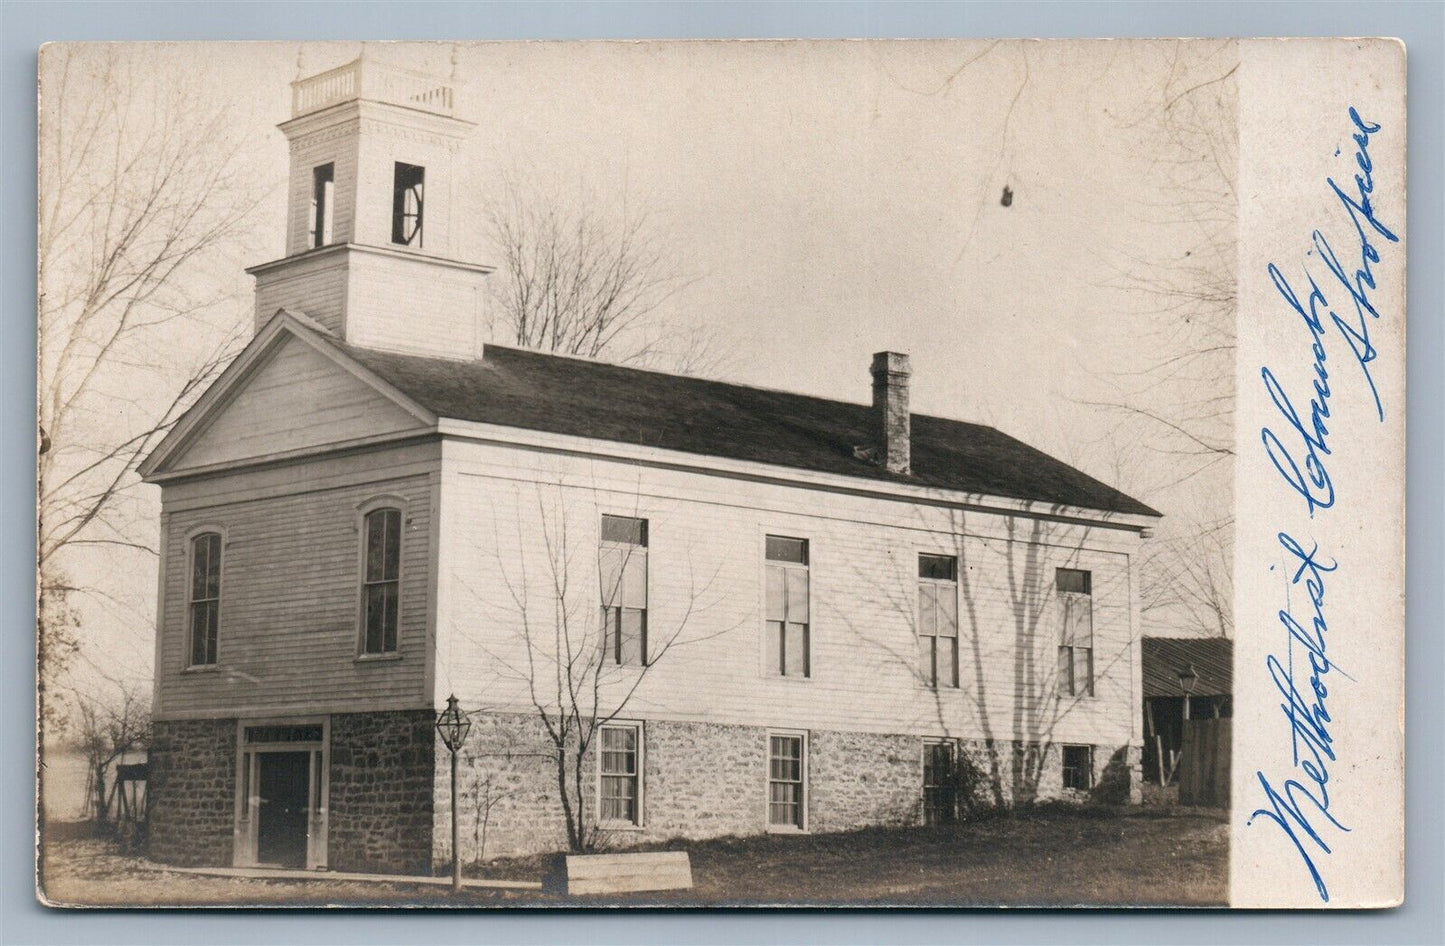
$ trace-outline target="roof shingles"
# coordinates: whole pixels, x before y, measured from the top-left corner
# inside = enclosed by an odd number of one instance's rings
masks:
[[[366,349],[328,339],[377,375],[438,416],[829,473],[1109,512],[1158,516],[1150,507],[991,427],[912,414],[912,473],[896,474],[855,454],[855,447],[872,443],[873,427],[871,406],[489,345],[480,360],[464,361],[419,357]]]

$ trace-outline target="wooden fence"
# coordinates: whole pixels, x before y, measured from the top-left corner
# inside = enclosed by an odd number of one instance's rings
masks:
[[[1232,741],[1231,718],[1216,719],[1190,719],[1184,725],[1182,753],[1178,768],[1179,804],[1217,807],[1228,807],[1230,798],[1231,753]]]

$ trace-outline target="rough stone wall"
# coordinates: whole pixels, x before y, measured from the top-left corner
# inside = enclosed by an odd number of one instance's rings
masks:
[[[149,756],[149,855],[155,861],[182,866],[228,866],[232,865],[235,804],[236,721],[232,719],[211,720],[156,721]]]
[[[651,839],[678,837],[696,838],[757,833],[765,829],[768,752],[767,731],[756,727],[680,722],[650,721],[645,723],[644,837]],[[612,832],[611,841],[622,846],[637,832]]]
[[[915,823],[921,814],[922,788],[923,738],[914,736],[817,731],[809,739],[809,829],[815,831],[838,831],[873,825],[901,825]]]
[[[435,717],[429,709],[419,710],[332,715],[330,733],[328,866],[333,870],[393,873],[429,873],[432,865],[433,807],[436,750]]]
[[[756,834],[766,831],[767,730],[759,727],[651,720],[643,721],[643,826],[636,829],[610,829],[599,832],[599,848],[623,848],[648,841]],[[460,790],[461,845],[464,862],[566,850],[567,840],[556,772],[555,749],[538,718],[527,714],[478,714],[461,755]],[[923,736],[820,731],[808,734],[808,827],[813,832],[843,831],[866,826],[918,824],[921,816]],[[1095,793],[1062,793],[1060,746],[1048,746],[1030,759],[1038,778],[1033,800],[1098,801],[1106,783],[1117,790],[1129,776],[1129,748],[1095,746]],[[450,859],[449,756],[443,747],[436,752],[433,848],[438,864]],[[963,748],[984,775],[979,794],[984,805],[995,803],[986,743],[965,743]],[[1012,783],[1013,744],[999,743],[1000,791],[1007,805],[1020,793]],[[597,779],[594,756],[583,763],[588,820],[595,815]]]
[[[537,716],[516,714],[476,714],[459,760],[459,814],[462,856],[467,864],[500,856],[566,850],[567,842],[556,776],[555,749]],[[439,862],[449,861],[451,848],[450,805],[450,757],[444,746],[439,746],[435,761],[435,812],[432,847]]]

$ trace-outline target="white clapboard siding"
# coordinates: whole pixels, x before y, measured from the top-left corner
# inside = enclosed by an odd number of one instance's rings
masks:
[[[158,673],[159,710],[162,717],[241,715],[343,705],[355,709],[429,706],[428,665],[433,650],[429,630],[434,477],[424,473],[392,478],[372,472],[370,480],[331,488],[313,488],[167,512],[163,521],[164,574]],[[360,660],[360,521],[358,507],[378,497],[396,497],[404,511],[398,657],[385,660]],[[224,536],[218,663],[214,670],[188,670],[188,535],[202,528],[217,528]],[[385,470],[385,458],[373,453],[370,465]]]
[[[448,443],[442,485],[438,685],[476,703],[527,705],[525,625],[547,642],[560,620],[583,646],[601,645],[596,636],[598,589],[595,556],[601,514],[637,515],[649,519],[649,628],[652,650],[676,634],[674,646],[645,677],[626,708],[629,718],[689,719],[763,726],[946,734],[968,738],[1122,744],[1130,741],[1135,714],[1133,630],[1129,557],[1138,540],[1128,533],[848,495],[611,462],[564,458],[493,445]],[[810,544],[812,674],[807,680],[767,676],[763,647],[763,537],[767,532],[806,538]],[[923,551],[957,555],[960,574],[960,688],[928,689],[916,678],[917,555]],[[1053,577],[1058,566],[1092,570],[1097,695],[1079,700],[1059,699],[1055,684],[1060,613]],[[555,608],[551,572],[560,533],[566,531],[567,606]],[[621,668],[609,672],[605,698],[628,690],[637,671]]]
[[[327,163],[333,163],[333,243],[344,243],[352,240],[354,231],[353,219],[358,166],[357,142],[355,136],[323,131],[292,142],[287,247],[287,255],[294,255],[309,250],[310,218],[314,168]]]
[[[357,252],[351,255],[346,337],[351,343],[365,347],[449,358],[471,358],[477,350],[480,323],[483,277],[473,270],[461,269],[417,257],[400,257],[376,253]],[[428,206],[428,236],[433,225]]]
[[[348,255],[344,250],[334,249],[300,260],[288,260],[284,266],[258,272],[255,295],[256,328],[258,332],[281,308],[302,313],[336,334],[344,335],[344,316],[348,293]]]
[[[339,368],[333,361],[298,339],[290,338],[249,378],[215,419],[186,446],[180,458],[167,465],[172,469],[204,466],[420,428],[420,421],[370,385]]]

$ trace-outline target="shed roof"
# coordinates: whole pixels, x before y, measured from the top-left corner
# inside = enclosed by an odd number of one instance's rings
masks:
[[[487,344],[482,358],[468,361],[406,355],[362,348],[328,337],[328,341],[437,416],[857,477],[1133,515],[1159,516],[1151,507],[992,427],[918,414],[911,415],[911,473],[900,475],[855,454],[855,448],[874,441],[874,420],[871,406]]]
[[[1198,677],[1192,696],[1216,696],[1232,694],[1233,643],[1231,638],[1172,638],[1144,637],[1142,649],[1143,692],[1145,697],[1181,697],[1182,693],[1179,677],[1180,672],[1192,664]]]

